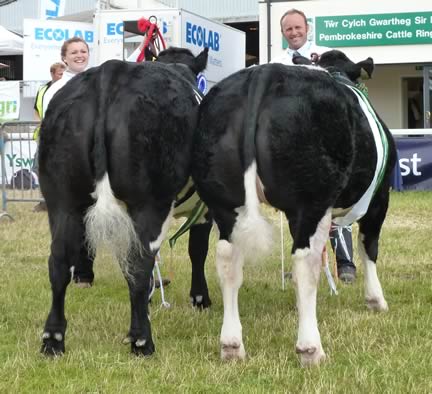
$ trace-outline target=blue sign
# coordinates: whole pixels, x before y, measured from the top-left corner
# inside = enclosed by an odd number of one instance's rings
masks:
[[[199,25],[186,22],[186,42],[195,45],[199,47],[207,47],[215,51],[219,51],[220,47],[220,33],[208,29]]]
[[[402,178],[402,186],[403,190],[432,190],[432,137],[395,137],[396,146],[398,151],[399,159],[400,171]]]

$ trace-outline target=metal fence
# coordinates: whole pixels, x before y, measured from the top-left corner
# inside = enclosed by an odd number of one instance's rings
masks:
[[[7,209],[8,202],[38,202],[43,201],[39,188],[39,184],[37,175],[34,171],[35,155],[37,148],[37,144],[33,137],[33,133],[40,123],[36,122],[7,122],[0,125],[1,180],[2,200],[2,210],[0,213],[0,218],[5,217],[12,218]]]

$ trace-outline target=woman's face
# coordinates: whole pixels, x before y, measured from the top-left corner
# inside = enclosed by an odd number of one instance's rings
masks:
[[[88,64],[89,59],[89,55],[87,47],[85,43],[81,42],[73,42],[68,45],[65,56],[63,60],[65,64],[67,64],[69,70],[75,73],[79,73],[85,70]]]

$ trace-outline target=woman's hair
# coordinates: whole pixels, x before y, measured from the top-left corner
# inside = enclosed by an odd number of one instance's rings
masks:
[[[84,43],[86,46],[88,51],[89,51],[89,47],[86,41],[80,37],[75,36],[69,39],[64,42],[61,48],[61,59],[64,59],[66,55],[67,49],[68,47],[71,43],[80,42]]]

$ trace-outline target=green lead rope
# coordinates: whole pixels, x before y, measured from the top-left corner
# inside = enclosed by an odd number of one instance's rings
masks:
[[[199,200],[194,207],[191,212],[187,219],[180,227],[176,232],[169,240],[169,244],[171,249],[173,248],[178,238],[189,230],[191,226],[197,222],[205,213],[207,208],[203,201]]]

